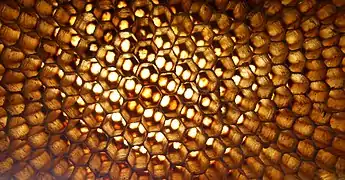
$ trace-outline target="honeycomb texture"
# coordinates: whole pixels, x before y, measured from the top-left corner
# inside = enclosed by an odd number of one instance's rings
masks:
[[[2,0],[0,6],[0,179],[133,179],[171,179],[175,180],[200,179],[302,179],[345,179],[345,0],[230,0],[210,0],[204,1],[182,0]]]

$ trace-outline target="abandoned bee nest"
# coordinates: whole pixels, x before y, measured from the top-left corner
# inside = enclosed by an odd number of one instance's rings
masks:
[[[204,1],[176,0],[4,0],[0,2],[0,179],[178,179],[216,179],[345,179],[345,0],[230,0],[210,0]]]

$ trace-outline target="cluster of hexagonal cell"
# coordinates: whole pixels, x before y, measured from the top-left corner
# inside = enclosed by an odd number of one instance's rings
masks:
[[[211,0],[205,1],[177,0],[5,0],[0,3],[0,178],[21,179],[231,179],[345,179],[345,22],[345,0],[318,0]]]

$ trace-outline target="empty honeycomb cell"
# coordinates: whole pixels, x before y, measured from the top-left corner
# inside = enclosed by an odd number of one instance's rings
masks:
[[[257,133],[259,137],[264,144],[268,144],[274,141],[275,141],[278,136],[278,128],[275,124],[271,123],[263,123],[259,128],[257,131]]]
[[[243,134],[254,134],[257,130],[260,124],[259,118],[253,113],[249,112],[245,112],[247,113],[242,114],[237,121],[237,125]]]
[[[281,166],[284,172],[287,173],[292,173],[298,170],[299,167],[301,162],[297,157],[297,155],[292,153],[291,154],[289,153],[285,153],[287,154],[283,154],[281,161],[282,162]]]
[[[53,160],[53,163],[54,167],[52,169],[52,173],[54,176],[68,178],[72,174],[74,167],[71,162],[67,161],[68,160],[64,158],[61,158]]]
[[[219,160],[214,160],[216,161],[211,161],[210,163],[210,167],[207,169],[205,173],[208,178],[225,178],[226,176],[227,171],[226,173],[226,171],[227,169],[223,162]]]
[[[70,141],[64,136],[55,135],[54,137],[53,135],[49,141],[47,146],[52,153],[53,155],[58,156],[68,152],[70,143]]]
[[[165,156],[161,155],[155,155],[157,156],[153,156],[150,160],[150,162],[148,166],[148,169],[154,178],[159,178],[166,177],[168,173],[168,171],[170,164],[168,160],[167,160]]]
[[[202,121],[202,126],[206,134],[210,137],[212,137],[219,136],[221,132],[222,128],[222,123],[223,122],[219,121],[219,116],[215,115],[211,116],[205,116]]]
[[[178,119],[167,119],[164,123],[162,130],[166,137],[169,141],[178,141],[182,139],[185,131],[185,123],[182,124],[180,120]]]
[[[130,153],[129,151],[128,160],[129,164],[135,169],[146,169],[147,166],[149,162],[150,158],[150,156],[144,146],[134,146],[133,148],[132,146]]]
[[[343,128],[345,128],[343,123],[341,122],[345,119],[343,117],[344,113],[340,112],[341,113],[337,113],[333,114],[331,118],[330,117],[330,122],[331,128],[335,130],[335,131],[339,131],[344,132],[345,129]]]
[[[186,167],[191,173],[195,174],[199,174],[204,173],[209,166],[210,163],[206,154],[202,151],[191,151],[187,156],[186,163]]]
[[[163,94],[175,94],[179,87],[181,82],[179,78],[174,74],[176,73],[163,73],[158,76],[158,86],[161,90]]]
[[[14,175],[12,175],[16,178],[21,179],[28,179],[34,176],[35,172],[34,168],[28,164],[26,163],[21,163],[16,166],[17,170],[18,171],[14,172]]]
[[[155,155],[160,154],[164,154],[164,153],[166,150],[168,142],[166,138],[163,133],[159,132],[151,132],[149,133],[148,134],[146,140],[144,143],[144,144],[146,148],[150,153],[151,154]]]
[[[314,129],[313,138],[314,142],[316,146],[321,148],[325,147],[330,144],[331,144],[332,140],[334,137],[334,135],[330,128],[326,126],[318,126],[318,127]]]
[[[218,35],[214,37],[212,44],[213,50],[215,55],[221,57],[229,56],[234,50],[234,43],[229,34],[225,34],[223,35]],[[250,56],[250,50],[246,49],[246,46],[240,46],[243,48],[239,49],[241,48],[236,49],[237,53],[239,54],[241,59],[245,59],[249,57],[247,56]]]
[[[68,124],[67,115],[66,115],[59,110],[54,110],[56,111],[51,111],[47,116],[45,122],[45,126],[48,132],[54,134],[61,133],[66,128]]]
[[[12,158],[8,157],[7,158],[3,158],[5,159],[1,161],[0,164],[1,170],[2,168],[1,173],[3,174],[11,169],[14,161],[13,160]]]
[[[199,99],[199,107],[202,112],[206,114],[216,114],[220,106],[219,100],[216,94],[215,93],[211,93],[209,94],[201,95]]]
[[[237,123],[238,118],[241,116],[241,112],[239,108],[236,105],[229,103],[225,106],[223,106],[221,107],[222,115],[224,119],[224,123],[229,124],[227,125],[231,125]]]
[[[289,53],[288,49],[288,45],[285,44],[281,42],[271,42],[269,45],[269,55],[271,55],[271,59],[273,64],[282,64],[285,60],[285,59]]]
[[[143,124],[145,128],[146,128],[148,132],[158,131],[162,129],[163,126],[165,121],[165,117],[164,114],[157,109],[146,109],[144,112],[142,119]]]
[[[303,140],[305,141],[300,141],[298,145],[297,146],[297,152],[303,159],[308,160],[309,160],[314,158],[317,151],[313,144],[311,140]]]
[[[247,177],[252,178],[257,178],[262,176],[264,169],[264,167],[262,163],[259,158],[256,158],[250,157],[244,160],[245,163],[243,163],[242,168]]]
[[[343,106],[342,108],[341,104],[344,104],[345,100],[345,92],[342,90],[331,90],[330,92],[330,96],[327,102],[329,108],[339,110],[341,110],[339,111],[343,110]]]
[[[166,117],[174,117],[180,112],[182,108],[182,104],[181,101],[178,96],[174,95],[164,95],[161,100],[160,105],[162,109],[162,110]]]
[[[15,24],[9,24],[7,25],[2,25],[0,29],[0,35],[3,40],[2,40],[4,44],[9,45],[13,45],[18,42],[21,34],[19,27]]]
[[[272,166],[267,166],[269,167],[266,167],[263,175],[263,179],[283,179],[284,174],[283,173],[281,170],[276,168]]]
[[[243,161],[244,159],[241,149],[237,148],[227,148],[226,150],[225,148],[224,154],[222,158],[222,159],[226,164],[229,169],[233,169],[238,168]]]
[[[101,174],[100,170],[101,171],[102,171],[101,169],[102,163],[100,158],[98,154],[96,154],[92,156],[89,162],[90,163],[90,167],[91,171],[92,171],[97,175]],[[103,164],[106,166],[109,166],[104,168],[110,168],[111,163],[110,165],[108,162],[108,165]],[[102,158],[105,159],[106,162],[106,157],[104,157]],[[105,171],[107,171],[106,169]]]
[[[274,146],[276,145],[272,145],[266,148],[264,147],[259,156],[260,160],[266,165],[274,165],[276,161],[280,161],[282,156],[282,154],[278,147]]]
[[[9,149],[13,150],[9,154],[13,159],[18,160],[27,160],[30,155],[30,154],[32,151],[32,149],[30,145],[25,142],[18,141],[14,141],[13,145],[12,143]]]
[[[334,138],[332,144],[333,149],[332,153],[336,155],[339,155],[343,153],[344,152],[341,147],[344,145],[345,141],[344,142],[344,137],[338,136]]]
[[[294,122],[293,129],[294,133],[298,138],[303,139],[304,139],[311,136],[313,132],[314,128],[314,125],[310,118],[306,117],[300,117]]]
[[[252,90],[256,91],[256,94],[257,92],[259,98],[268,98],[272,97],[273,89],[274,91],[273,84],[273,83],[271,79],[267,76],[260,76],[262,77],[257,77],[256,81],[257,82],[252,84]],[[275,95],[274,97],[273,95],[273,101],[274,99]],[[278,86],[277,90],[279,88]],[[277,106],[279,105],[277,104],[276,104]]]
[[[238,92],[238,88],[234,82],[235,81],[229,80],[224,80],[220,81],[219,89],[220,93],[220,100],[223,101],[234,101]]]
[[[181,95],[179,96],[182,101],[187,104],[192,104],[197,103],[197,102],[199,98],[199,91],[195,83],[193,82],[186,82],[182,84],[181,84],[179,88],[178,89],[177,94]]]
[[[126,140],[131,144],[138,145],[142,144],[145,140],[148,133],[147,132],[143,125],[137,122],[136,122],[128,125],[125,130],[124,135],[123,135]],[[146,152],[146,149],[145,150]]]
[[[344,158],[339,158],[336,164],[336,171],[338,175],[338,177],[343,177],[344,176],[344,172],[343,174],[342,172],[344,168],[343,169],[344,165],[343,167],[344,163]]]
[[[206,135],[204,134],[203,133],[200,128],[198,128],[192,127],[194,128],[186,129],[183,140],[183,142],[186,146],[189,151],[193,151],[201,149],[205,146],[206,142]]]

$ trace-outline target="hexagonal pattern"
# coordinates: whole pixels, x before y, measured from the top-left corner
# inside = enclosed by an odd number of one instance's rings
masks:
[[[345,0],[114,0],[0,0],[0,179],[105,179],[171,179],[175,180],[194,179],[345,179]]]

